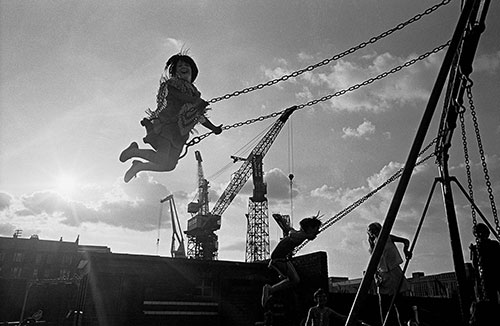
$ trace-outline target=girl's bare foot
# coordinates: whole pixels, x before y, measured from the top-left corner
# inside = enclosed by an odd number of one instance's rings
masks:
[[[139,166],[142,162],[138,160],[134,160],[132,163],[132,165],[129,169],[125,174],[124,178],[124,182],[127,183],[132,179],[136,177],[136,175],[140,170],[139,171]]]
[[[122,162],[124,162],[133,157],[133,151],[137,149],[138,149],[138,145],[136,142],[132,142],[125,150],[124,149],[120,155],[119,160]]]

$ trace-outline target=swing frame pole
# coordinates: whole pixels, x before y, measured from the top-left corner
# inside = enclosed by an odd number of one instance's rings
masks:
[[[451,182],[454,181],[460,186],[457,179],[449,174],[448,162],[452,136],[457,124],[458,110],[456,105],[462,103],[465,88],[464,77],[468,78],[472,70],[473,59],[479,42],[479,38],[485,27],[484,23],[489,5],[490,0],[475,0],[469,15],[468,26],[470,29],[464,38],[460,55],[455,71],[453,90],[451,94],[451,102],[446,117],[446,125],[448,128],[444,130],[443,140],[441,146],[442,154],[437,156],[438,169],[440,174],[440,178],[442,193],[450,237],[450,241],[457,285],[459,303],[462,320],[462,325],[468,323],[470,316],[470,308],[474,296],[474,292],[471,283],[467,281],[466,271],[461,242],[452,189]],[[483,3],[481,14],[479,20],[478,19],[481,3]],[[472,202],[471,198],[466,197]]]
[[[472,294],[472,289],[468,286],[467,282],[464,257],[463,256],[462,248],[456,213],[454,207],[454,202],[451,184],[451,179],[448,168],[448,162],[449,156],[447,152],[442,155],[442,161],[439,167],[439,172],[441,176],[440,180],[445,210],[447,218],[450,241],[457,285],[460,310],[462,317],[462,324],[464,324],[468,321],[470,316],[469,309],[471,304]]]
[[[452,38],[434,85],[416,135],[403,170],[402,174],[389,208],[381,231],[365,272],[347,320],[346,326],[355,326],[357,323],[357,317],[368,295],[369,290],[373,281],[373,277],[376,271],[386,243],[388,239],[414,168],[438,102],[454,59],[457,53],[474,4],[476,0],[467,0],[463,8]]]
[[[425,218],[433,196],[437,183],[440,182],[439,178],[435,178],[432,185],[423,211],[413,239],[409,250],[412,254],[418,238]],[[394,305],[396,297],[403,282],[403,277],[401,277],[398,282],[397,290],[392,296],[390,304],[385,316],[382,326],[386,326],[389,319],[389,316]],[[410,259],[406,259],[404,266],[402,270],[403,271],[402,276],[406,273],[409,263]]]

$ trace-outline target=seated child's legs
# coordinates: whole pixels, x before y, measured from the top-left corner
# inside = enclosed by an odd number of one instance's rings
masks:
[[[298,274],[292,262],[291,261],[287,261],[287,276],[290,281],[292,284],[296,284],[299,283],[300,279]]]
[[[173,146],[170,140],[163,137],[158,137],[157,146],[156,145],[157,156],[154,162],[159,165],[166,171],[170,171],[174,169],[177,164],[183,148],[182,145],[180,148]]]
[[[277,271],[280,277],[280,278],[287,279],[289,282],[294,284],[299,282],[300,280],[298,275],[292,262],[286,259],[272,259],[269,264],[269,267],[272,268]]]
[[[278,273],[280,278],[282,279],[287,277],[286,274],[287,267],[286,264],[286,260],[284,259],[271,259],[269,263],[268,268],[270,268],[274,270]]]

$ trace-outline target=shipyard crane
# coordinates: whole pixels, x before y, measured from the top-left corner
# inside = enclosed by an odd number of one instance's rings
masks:
[[[298,108],[296,105],[285,110],[253,149],[240,167],[232,176],[231,180],[226,188],[215,204],[211,212],[205,215],[199,213],[188,221],[188,228],[185,232],[195,248],[193,258],[208,260],[216,259],[218,248],[218,239],[215,233],[221,226],[221,216],[239,192],[249,178],[252,171],[252,166],[253,158],[259,155],[263,158],[266,154],[291,114]]]
[[[192,218],[188,219],[188,225],[186,233],[188,240],[188,256],[193,258],[214,259],[216,258],[217,250],[217,237],[213,231],[220,228],[220,216],[215,216],[209,212],[209,200],[208,196],[209,182],[205,179],[203,171],[202,162],[203,162],[201,154],[199,151],[195,151],[195,157],[198,163],[198,198],[197,202],[192,202],[188,204],[188,212],[192,214]]]
[[[252,168],[252,176],[254,187],[253,192],[253,196],[249,198],[247,218],[246,252],[245,257],[245,262],[250,262],[261,261],[270,258],[269,220],[268,215],[268,202],[266,196],[267,190],[267,186],[263,179],[263,173],[262,154],[253,155],[251,164]],[[238,160],[243,160],[240,158],[234,158]]]
[[[172,229],[171,250],[171,257],[178,258],[185,258],[186,254],[184,240],[183,236],[181,231],[180,224],[177,212],[173,195],[172,194],[159,201],[161,205],[160,210],[160,215],[158,225],[158,233],[157,246],[159,246],[159,234],[161,226],[161,221],[163,208],[163,204],[168,201],[171,218]]]
[[[188,204],[188,212],[194,214],[200,214],[205,215],[209,213],[208,196],[208,191],[209,185],[208,181],[204,178],[204,174],[202,164],[203,160],[199,151],[195,151],[195,157],[198,163],[198,202],[192,202]]]

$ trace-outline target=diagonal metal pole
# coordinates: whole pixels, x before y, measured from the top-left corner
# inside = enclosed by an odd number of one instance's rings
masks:
[[[455,176],[451,176],[449,181],[455,182],[455,183],[459,188],[465,197],[473,207],[477,213],[478,213],[482,220],[487,226],[491,231],[491,232],[496,238],[500,243],[500,235],[497,234],[495,229],[486,218],[474,201],[467,193],[465,189],[458,180]]]
[[[412,242],[410,247],[409,252],[413,254],[413,251],[420,233],[421,229],[433,196],[435,188],[437,184],[440,180],[439,178],[435,178],[430,191],[421,217],[416,231]],[[396,291],[392,296],[391,301],[386,313],[382,326],[386,326],[388,322],[391,311],[395,303],[396,298],[401,287],[403,282],[404,276],[407,270],[409,263],[410,259],[406,259],[404,266],[402,270],[403,272],[397,286]]]
[[[357,316],[368,294],[377,266],[382,254],[402,201],[422,145],[426,135],[442,91],[451,67],[454,58],[458,51],[473,5],[476,0],[467,0],[462,11],[448,49],[445,56],[433,88],[427,105],[412,146],[409,153],[404,169],[386,216],[383,226],[359,288],[349,314],[346,325],[349,326],[355,326],[357,322]]]
[[[471,305],[473,294],[472,284],[468,281],[462,249],[459,230],[451,184],[452,178],[449,173],[448,163],[449,159],[448,151],[451,146],[452,135],[456,126],[457,114],[457,109],[456,104],[452,103],[445,117],[447,122],[447,136],[443,137],[444,141],[442,145],[443,152],[438,157],[438,166],[441,179],[442,194],[447,218],[453,261],[457,283],[458,298],[462,321],[464,325],[468,322],[470,314],[469,308]],[[464,38],[458,63],[456,78],[453,92],[452,93],[452,101],[461,103],[465,87],[463,81],[472,71],[472,66],[475,52],[478,46],[479,38],[485,27],[484,22],[489,4],[490,0],[477,0],[474,4],[469,19],[469,28]],[[480,20],[476,21],[481,8],[481,3],[483,3]]]

